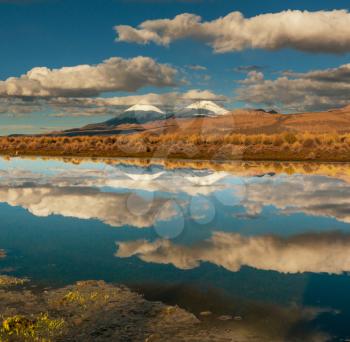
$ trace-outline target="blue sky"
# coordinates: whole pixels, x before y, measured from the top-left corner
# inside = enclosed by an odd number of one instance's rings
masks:
[[[199,91],[205,90],[227,98],[224,104],[227,108],[246,107],[263,107],[276,108],[285,112],[309,110],[319,110],[338,105],[344,105],[346,97],[332,94],[327,87],[327,99],[323,98],[319,101],[324,104],[318,108],[314,98],[304,105],[297,108],[295,99],[299,99],[302,88],[298,88],[298,95],[281,103],[277,98],[277,93],[274,98],[257,102],[262,97],[249,98],[246,93],[237,99],[237,89],[250,87],[239,82],[250,77],[241,70],[248,66],[258,75],[263,74],[264,79],[274,80],[280,77],[282,72],[288,70],[293,75],[284,76],[290,79],[304,79],[306,74],[311,70],[321,71],[338,68],[349,63],[349,49],[340,52],[334,51],[327,52],[321,51],[309,52],[290,47],[271,50],[263,48],[245,48],[240,51],[215,52],[208,42],[190,37],[173,40],[169,46],[158,45],[151,41],[145,45],[130,41],[116,42],[117,34],[113,27],[117,25],[127,25],[137,29],[138,25],[146,20],[153,20],[165,18],[172,19],[177,15],[191,13],[201,16],[203,22],[209,22],[238,10],[246,19],[268,13],[279,13],[286,10],[300,10],[329,12],[338,9],[349,10],[349,1],[305,1],[291,0],[287,1],[199,0],[188,1],[156,0],[84,0],[31,0],[0,1],[0,31],[1,55],[0,80],[4,81],[10,77],[19,77],[35,67],[46,67],[50,69],[58,69],[69,66],[88,65],[96,65],[112,57],[127,59],[139,56],[151,57],[156,63],[169,65],[178,71],[176,86],[155,86],[146,82],[136,90],[126,91],[120,89],[108,91],[102,91],[90,97],[119,97],[138,94],[178,92],[183,93],[195,89]],[[20,101],[22,106],[23,96],[10,96],[6,94],[0,101],[7,103],[0,116],[0,134],[41,131],[64,127],[78,126],[91,122],[101,121],[112,116],[112,112],[107,111],[89,115],[69,115],[69,108],[63,115],[49,116],[53,114],[61,114],[61,108],[53,107],[40,97],[40,108],[34,111],[26,109],[22,112],[17,108]],[[24,99],[31,105],[39,99],[35,95]],[[193,70],[187,65],[199,65],[207,70]],[[258,88],[247,88],[251,93]],[[344,14],[344,21],[348,20],[348,16]],[[294,83],[286,85],[295,88]],[[334,40],[339,39],[335,32]],[[64,94],[69,98],[76,97],[68,95]],[[11,106],[17,105],[14,111]],[[270,83],[263,86],[270,87]]]

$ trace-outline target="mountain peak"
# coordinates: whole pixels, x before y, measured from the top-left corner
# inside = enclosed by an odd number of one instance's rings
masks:
[[[136,104],[125,110],[125,112],[129,112],[134,111],[134,112],[138,111],[151,112],[156,112],[161,114],[165,114],[162,110],[157,107],[153,105],[141,104]]]
[[[227,110],[214,102],[213,101],[201,100],[202,101],[197,101],[186,107],[187,109],[198,110],[205,110],[213,113],[219,115],[223,115],[229,112]]]

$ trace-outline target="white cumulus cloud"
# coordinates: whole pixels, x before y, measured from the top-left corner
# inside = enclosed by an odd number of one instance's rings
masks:
[[[303,111],[312,111],[325,110],[337,107],[342,107],[349,104],[350,84],[350,64],[346,64],[338,67],[321,70],[316,70],[303,73],[286,72],[282,75],[275,79],[266,79],[262,72],[253,71],[249,72],[247,78],[240,82],[241,86],[237,91],[237,95],[236,99],[251,104],[256,104],[268,106],[276,106],[285,110],[302,112]]]
[[[37,97],[24,98],[12,97],[0,97],[0,114],[19,115],[36,112],[41,112],[45,109],[49,109],[54,112],[50,115],[56,117],[98,116],[99,115],[111,115],[115,116],[120,114],[129,107],[138,104],[146,104],[158,106],[170,111],[176,107],[183,107],[195,101],[201,100],[225,102],[229,99],[224,96],[208,90],[191,89],[185,92],[149,93],[140,95],[118,96],[105,98],[99,97],[63,97],[65,96],[43,98]]]
[[[57,116],[73,116],[110,115],[119,115],[127,108],[134,105],[141,104],[154,105],[170,111],[177,107],[182,107],[196,101],[200,100],[217,101],[222,102],[227,101],[227,97],[212,92],[208,90],[203,90],[193,89],[183,93],[179,92],[160,93],[162,94],[151,93],[140,95],[135,95],[115,97],[105,98],[67,98],[63,97],[50,99],[48,105],[55,110],[60,112],[52,115]]]
[[[108,59],[97,65],[81,65],[70,67],[63,67],[59,69],[50,69],[46,67],[36,67],[30,70],[25,74],[19,77],[10,77],[4,81],[0,81],[0,97],[43,97],[62,96],[66,97],[71,96],[94,96],[104,92],[115,91],[127,91],[132,92],[146,86],[164,87],[169,86],[174,86],[177,84],[176,80],[177,70],[168,65],[158,63],[151,58],[139,56],[131,59],[126,59],[115,57]]]
[[[178,15],[172,19],[161,19],[144,21],[137,28],[127,25],[114,26],[117,33],[117,41],[132,42],[143,44],[151,42],[166,46],[175,40],[190,38],[205,42],[211,46],[215,52],[221,53],[233,51],[240,51],[246,49],[260,49],[275,50],[285,48],[290,48],[310,52],[344,53],[350,51],[350,13],[346,10],[320,11],[315,12],[295,10],[289,10],[276,13],[268,13],[249,18],[245,18],[241,12],[232,12],[225,16],[211,21],[203,21],[201,17],[193,14],[186,13]]]

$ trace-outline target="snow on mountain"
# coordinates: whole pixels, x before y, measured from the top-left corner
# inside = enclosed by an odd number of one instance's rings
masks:
[[[117,125],[123,123],[143,123],[158,120],[162,120],[166,118],[166,113],[156,106],[144,104],[137,104],[132,106],[127,109],[122,113],[116,117],[105,122],[108,126],[112,126]]]
[[[184,118],[188,118],[202,116],[212,117],[220,115],[223,115],[229,112],[229,111],[215,103],[215,102],[205,100],[201,100],[193,103],[184,108],[183,108],[175,113],[176,118],[177,117]]]
[[[186,107],[186,109],[199,111],[198,112],[200,113],[202,111],[210,112],[217,115],[223,115],[229,112],[228,111],[228,110],[211,101],[198,101]]]
[[[90,124],[82,128],[88,131],[110,129],[121,124],[128,124],[132,123],[141,124],[158,120],[164,120],[171,117],[186,118],[192,118],[202,116],[212,117],[228,113],[228,111],[224,108],[211,101],[198,101],[180,110],[172,112],[165,112],[156,106],[149,104],[138,104],[131,106],[115,117],[104,122],[95,124]]]
[[[160,114],[165,114],[162,110],[157,107],[152,105],[148,105],[144,104],[145,105],[140,104],[136,104],[125,110],[125,112],[136,112],[140,111],[145,112],[156,112]]]

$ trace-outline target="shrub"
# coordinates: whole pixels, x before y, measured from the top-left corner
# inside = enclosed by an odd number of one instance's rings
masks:
[[[60,335],[63,331],[65,323],[63,319],[51,319],[48,315],[43,313],[33,317],[27,317],[20,315],[10,316],[3,320],[2,325],[0,329],[0,333],[1,341],[13,340],[24,341],[39,341],[51,341],[51,338]]]
[[[311,138],[306,138],[303,142],[303,147],[307,148],[311,148],[315,146],[315,143],[313,139]]]
[[[298,140],[296,136],[294,136],[296,135],[290,132],[287,132],[283,134],[283,140],[287,142],[289,144],[294,144]]]

